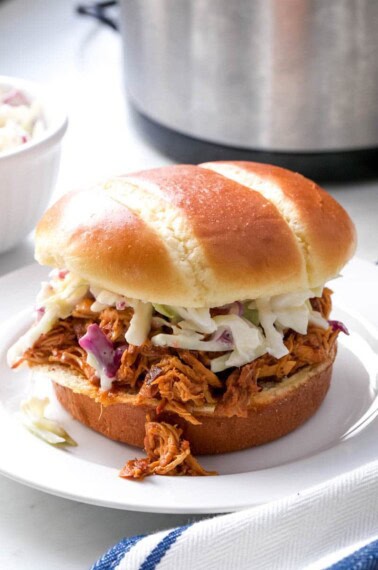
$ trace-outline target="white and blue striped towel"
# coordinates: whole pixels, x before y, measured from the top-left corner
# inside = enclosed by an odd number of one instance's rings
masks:
[[[220,570],[224,569],[239,570],[301,570],[315,570],[329,568],[333,570],[378,570],[378,460],[367,465],[300,494],[240,512],[216,517],[166,531],[123,539],[93,565],[92,570]]]

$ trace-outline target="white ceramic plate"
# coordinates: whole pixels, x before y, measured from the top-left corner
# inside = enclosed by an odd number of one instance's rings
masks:
[[[19,404],[30,388],[30,371],[15,373],[8,370],[5,358],[6,349],[30,323],[30,307],[41,278],[46,274],[44,269],[33,265],[0,279],[0,472],[18,481],[53,494],[97,505],[142,511],[176,513],[212,513],[238,510],[301,491],[361,465],[376,458],[378,433],[378,400],[377,357],[378,335],[374,325],[378,320],[378,304],[376,298],[378,269],[369,263],[354,259],[345,272],[345,277],[333,283],[335,308],[334,317],[344,321],[352,334],[348,337],[341,335],[331,388],[324,403],[314,417],[296,431],[277,441],[258,448],[219,456],[201,458],[203,465],[220,473],[220,477],[190,478],[151,477],[141,483],[119,479],[119,470],[127,460],[143,454],[140,450],[110,441],[73,420],[54,401],[52,412],[79,444],[77,448],[67,450],[55,449],[31,435],[20,423],[18,416]]]

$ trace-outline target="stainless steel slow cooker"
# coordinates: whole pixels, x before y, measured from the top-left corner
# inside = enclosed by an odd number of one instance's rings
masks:
[[[378,146],[378,0],[121,0],[121,26],[124,44],[127,90],[134,105],[146,116],[164,126],[195,138],[219,144],[260,151],[297,152],[321,152],[366,149]]]

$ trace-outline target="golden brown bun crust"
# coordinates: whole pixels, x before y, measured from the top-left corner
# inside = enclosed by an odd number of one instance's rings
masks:
[[[305,369],[266,392],[260,392],[251,404],[247,418],[233,417],[222,417],[214,413],[196,413],[196,417],[203,423],[197,426],[188,423],[175,414],[165,413],[159,415],[159,420],[180,425],[183,429],[185,438],[189,440],[193,454],[216,454],[239,450],[263,444],[281,437],[295,429],[313,415],[323,401],[329,387],[332,371],[332,366],[336,351],[334,351],[331,359],[328,363]],[[69,372],[65,370],[61,376],[62,367],[53,366],[46,372],[53,380],[54,389],[58,399],[65,409],[76,419],[100,433],[112,439],[138,447],[143,447],[146,414],[150,413],[152,420],[156,417],[153,407],[134,405],[130,396],[118,404],[116,399],[104,406],[95,399],[96,389],[82,387],[76,376],[70,386]],[[38,367],[42,370],[47,367]]]
[[[295,173],[269,165],[236,162],[232,163],[210,163],[200,166],[182,165],[166,167],[115,178],[91,191],[85,190],[66,195],[46,213],[37,227],[36,240],[36,259],[43,264],[67,268],[94,284],[141,300],[187,307],[218,306],[235,300],[275,295],[321,285],[337,274],[353,253],[355,245],[354,227],[346,213],[331,197],[312,182]]]
[[[137,216],[117,202],[108,197],[100,187],[93,189],[73,192],[64,196],[45,213],[37,228],[36,235],[36,259],[47,265],[67,268],[90,281],[92,285],[102,285],[114,280],[118,283],[118,289],[122,289],[122,283],[129,283],[130,297],[139,298],[139,294],[147,284],[152,296],[159,294],[153,290],[156,284],[160,286],[157,275],[164,281],[168,295],[175,295],[177,291],[184,291],[185,284],[180,279],[161,239]]]
[[[279,167],[266,164],[242,161],[205,163],[202,167],[212,169],[251,188],[259,188],[261,192],[270,197],[280,210],[302,244],[311,288],[325,283],[332,276],[338,274],[347,261],[353,256],[356,244],[356,233],[354,225],[346,212],[336,200],[314,182],[295,172]]]

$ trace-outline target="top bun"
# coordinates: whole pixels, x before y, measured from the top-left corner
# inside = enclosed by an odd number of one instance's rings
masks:
[[[36,239],[36,258],[40,263],[69,270],[89,281],[93,285],[143,301],[189,307],[219,306],[234,301],[286,293],[320,286],[338,273],[355,251],[355,229],[346,212],[333,198],[313,182],[298,174],[275,166],[249,162],[213,162],[197,166],[187,165],[170,166],[113,178],[92,189],[73,192],[64,196],[45,213],[37,228]]]

